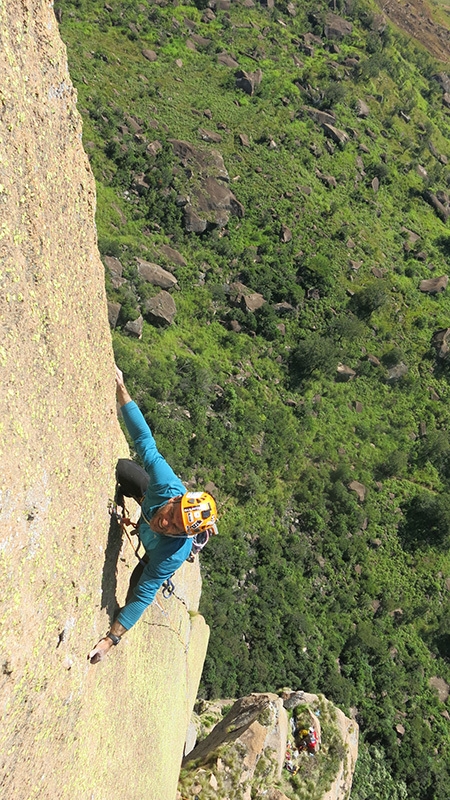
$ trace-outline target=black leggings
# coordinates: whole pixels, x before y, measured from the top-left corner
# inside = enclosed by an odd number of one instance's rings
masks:
[[[131,497],[140,505],[147,489],[150,478],[143,468],[130,459],[119,459],[116,468],[116,478],[119,489],[122,494],[127,497]]]

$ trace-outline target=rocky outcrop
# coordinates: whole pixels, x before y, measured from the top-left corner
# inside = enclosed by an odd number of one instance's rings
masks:
[[[230,214],[239,217],[244,216],[244,208],[228,186],[229,176],[220,153],[215,150],[203,150],[187,142],[172,139],[170,141],[177,156],[190,177],[189,191],[190,195],[183,204],[184,210],[184,223],[186,232],[201,234],[209,227],[223,227],[227,224]]]
[[[228,713],[222,717],[221,710],[227,701],[200,702],[197,707],[199,713],[194,715],[191,733],[204,727],[203,719],[211,727],[211,720],[217,719],[210,732],[193,747],[191,742],[183,762],[183,771],[179,789],[178,798],[194,795],[202,796],[202,791],[213,788],[216,797],[239,796],[246,798],[268,798],[282,800],[293,793],[288,777],[294,770],[299,779],[304,778],[315,783],[319,782],[322,769],[326,768],[327,754],[338,749],[342,754],[330,787],[323,796],[323,800],[343,800],[349,796],[358,750],[358,724],[353,720],[348,718],[324,698],[314,694],[283,689],[280,696],[268,693],[253,694],[235,701]],[[294,731],[299,727],[314,728],[321,758],[312,761],[308,752],[297,752]]]
[[[3,796],[20,800],[32,797],[84,800],[88,797],[143,799],[151,785],[154,798],[175,798],[178,765],[181,761],[186,730],[198,687],[208,639],[208,628],[197,611],[200,591],[199,565],[188,564],[175,576],[176,594],[168,601],[160,596],[104,663],[91,667],[85,656],[107,629],[119,603],[123,604],[135,558],[129,545],[121,552],[120,532],[113,527],[107,508],[114,491],[116,459],[129,453],[117,419],[114,386],[114,366],[104,285],[104,270],[97,248],[94,180],[81,144],[81,123],[52,4],[35,0],[11,0],[0,5],[1,167],[1,233],[0,250],[2,303],[0,360],[1,398],[0,520],[1,526],[0,568],[2,630],[0,700],[2,710],[0,782]],[[178,724],[165,726],[174,716]]]

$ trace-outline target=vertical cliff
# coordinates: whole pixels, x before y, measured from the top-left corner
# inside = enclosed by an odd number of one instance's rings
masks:
[[[107,318],[103,268],[96,248],[94,181],[82,147],[80,118],[51,2],[47,0],[10,0],[0,3],[0,275],[1,309],[0,366],[0,583],[3,592],[0,607],[0,783],[2,797],[27,798],[168,798],[174,796],[187,722],[195,696],[207,642],[207,628],[196,612],[199,590],[199,567],[188,565],[177,581],[176,597],[153,606],[105,663],[92,668],[85,655],[106,629],[117,604],[123,602],[134,559],[129,548],[119,557],[120,537],[111,525],[106,506],[114,490],[115,459],[126,454],[126,444],[117,421],[113,377],[113,357]],[[180,723],[173,731],[166,723],[170,715],[176,713]]]

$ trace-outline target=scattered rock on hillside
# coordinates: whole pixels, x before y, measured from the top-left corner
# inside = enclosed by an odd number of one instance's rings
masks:
[[[435,278],[422,280],[419,286],[420,291],[431,294],[436,294],[442,292],[447,288],[448,280],[448,276],[444,275]]]
[[[450,215],[450,208],[448,203],[444,204],[439,198],[438,196],[427,190],[424,194],[424,196],[427,201],[435,210],[440,219],[445,223],[446,223]]]
[[[147,153],[152,156],[156,156],[158,152],[162,151],[162,145],[160,141],[159,140],[155,140],[153,141],[147,145],[146,150]]]
[[[320,170],[316,169],[315,172],[316,176],[327,186],[330,188],[337,188],[337,182],[335,177],[330,175],[326,175],[321,172]]]
[[[325,135],[332,139],[336,143],[342,147],[348,142],[349,138],[347,134],[343,131],[337,128],[332,125],[327,123],[323,123],[322,125]]]
[[[148,299],[145,303],[143,311],[145,316],[149,322],[157,327],[171,325],[176,314],[176,305],[171,295],[162,289],[156,296]]]
[[[142,339],[143,325],[143,318],[141,314],[137,319],[132,321],[128,321],[124,327],[124,331],[134,337],[138,339]]]
[[[149,188],[149,185],[145,179],[144,173],[140,173],[135,175],[134,176],[131,185],[131,190],[135,193],[141,196],[145,195]]]
[[[362,502],[365,500],[367,490],[365,486],[361,483],[355,480],[348,485],[349,490],[356,492],[359,501]]]
[[[188,167],[203,174],[213,175],[217,178],[229,182],[229,175],[224,163],[222,155],[218,151],[211,149],[202,149],[182,140],[172,139],[168,139],[173,148],[175,156],[177,157],[185,168]]]
[[[122,276],[123,272],[123,267],[119,259],[111,256],[103,256],[103,262],[109,271],[113,288],[117,289],[123,284],[124,280]]]
[[[121,308],[121,304],[116,302],[108,301],[107,303],[108,315],[109,326],[114,329],[117,323]]]
[[[153,62],[157,60],[157,55],[155,51],[150,49],[142,49],[142,54],[148,61]]]
[[[252,293],[248,295],[243,295],[241,299],[241,305],[242,309],[249,312],[253,312],[262,307],[266,302],[263,296],[259,293]]]
[[[365,102],[360,99],[357,100],[356,108],[356,112],[357,116],[362,118],[366,118],[370,115],[370,111],[369,107]]]
[[[303,106],[302,110],[306,112],[312,119],[320,124],[326,124],[333,125],[336,121],[336,116],[330,111],[326,112],[307,106]]]
[[[282,301],[273,305],[274,310],[278,315],[283,316],[294,313],[296,308],[286,301]]]
[[[450,93],[450,76],[446,73],[442,72],[433,76],[435,80],[439,83],[444,92]]]
[[[346,365],[339,363],[337,367],[337,376],[339,380],[343,381],[347,381],[351,380],[355,377],[356,373],[353,369]]]
[[[402,379],[406,375],[408,371],[408,367],[403,363],[405,362],[401,362],[388,370],[386,381],[390,384],[395,383]]]
[[[215,14],[211,8],[206,8],[202,16],[202,22],[207,23],[216,19],[216,15]]]
[[[221,52],[223,53],[218,54],[217,59],[218,63],[225,66],[232,68],[238,68],[239,65],[235,58],[226,52]]]
[[[450,328],[448,328],[439,330],[433,335],[432,340],[432,345],[436,348],[438,357],[443,358],[447,357],[450,347],[449,343],[450,341]]]
[[[381,366],[381,362],[376,356],[372,354],[368,354],[367,357],[368,362],[374,366],[379,367]]]
[[[292,232],[288,226],[283,224],[281,227],[280,235],[280,239],[282,243],[287,243],[292,240]]]
[[[198,133],[201,139],[208,142],[213,143],[219,143],[222,141],[222,137],[219,133],[202,128],[198,128]]]
[[[420,235],[404,226],[402,226],[401,231],[401,232],[406,234],[408,241],[412,244],[416,243],[420,238]]]
[[[155,286],[158,286],[164,289],[172,288],[173,286],[177,285],[177,279],[170,273],[157,264],[137,258],[138,270],[140,276],[146,281]]]
[[[236,87],[240,89],[251,96],[253,95],[256,88],[260,85],[262,78],[262,71],[259,69],[253,73],[247,72],[243,70],[239,70],[236,74]]]
[[[440,702],[446,703],[450,693],[450,687],[448,683],[444,679],[434,676],[429,679],[429,685],[433,688],[437,690]]]
[[[372,179],[371,186],[374,193],[377,193],[379,189],[379,180],[377,176],[376,176]]]
[[[353,28],[352,24],[343,18],[330,12],[326,15],[324,29],[324,35],[329,39],[341,39],[351,34]]]
[[[184,227],[187,233],[195,233],[199,234],[205,232],[207,225],[207,221],[201,218],[195,211],[192,206],[186,204],[184,212]]]
[[[179,252],[168,245],[160,245],[159,250],[168,261],[177,266],[186,266],[187,264],[185,259]]]
[[[211,43],[211,39],[202,36],[194,33],[192,33],[190,38],[195,44],[201,48],[205,48]]]
[[[249,147],[250,146],[250,142],[249,137],[245,134],[239,134],[239,140],[241,145],[245,147]]]

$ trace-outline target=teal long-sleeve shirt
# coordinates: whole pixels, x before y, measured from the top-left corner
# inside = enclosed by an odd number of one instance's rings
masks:
[[[153,600],[159,588],[182,564],[190,554],[192,546],[192,539],[185,536],[172,537],[153,531],[143,518],[150,520],[157,509],[166,503],[171,498],[185,493],[186,488],[157,449],[155,441],[142,413],[133,400],[122,406],[122,414],[127,428],[133,440],[136,449],[150,478],[149,484],[142,505],[143,515],[140,520],[139,531],[140,537],[149,559],[147,564],[130,600],[118,615],[117,620],[124,628],[129,629],[135,624],[146,608]]]

